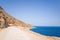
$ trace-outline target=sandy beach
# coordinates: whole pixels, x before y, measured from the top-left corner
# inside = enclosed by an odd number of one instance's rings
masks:
[[[0,30],[0,40],[60,40],[59,38],[54,37],[50,37],[39,34],[34,32],[27,29],[21,28],[23,27],[17,28],[16,26],[13,26]]]

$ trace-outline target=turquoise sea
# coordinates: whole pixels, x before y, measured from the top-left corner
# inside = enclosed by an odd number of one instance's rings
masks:
[[[33,31],[43,35],[49,36],[53,36],[60,37],[60,26],[35,26],[35,28],[31,29]]]

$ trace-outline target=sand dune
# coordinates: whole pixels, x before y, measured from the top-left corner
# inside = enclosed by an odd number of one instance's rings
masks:
[[[60,40],[59,38],[53,37],[49,37],[42,35],[38,34],[27,29],[22,28],[18,28],[14,26],[13,26],[0,30],[0,40]]]

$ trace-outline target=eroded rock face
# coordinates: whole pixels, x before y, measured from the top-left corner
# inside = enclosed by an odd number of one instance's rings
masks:
[[[0,17],[0,28],[3,28],[5,26],[5,22],[4,18]]]
[[[5,28],[7,24],[6,23],[5,17],[2,11],[0,11],[0,28]]]
[[[11,24],[15,26],[19,26],[26,27],[31,27],[31,25],[29,25],[21,21],[16,19],[7,13],[6,13],[2,7],[0,7],[0,28],[6,28],[7,26],[11,26],[8,24]]]

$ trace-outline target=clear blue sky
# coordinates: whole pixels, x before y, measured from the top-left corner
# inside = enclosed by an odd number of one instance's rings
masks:
[[[18,19],[30,24],[40,26],[60,26],[60,0],[0,0],[0,6],[2,6],[5,10],[6,11],[13,16]]]

